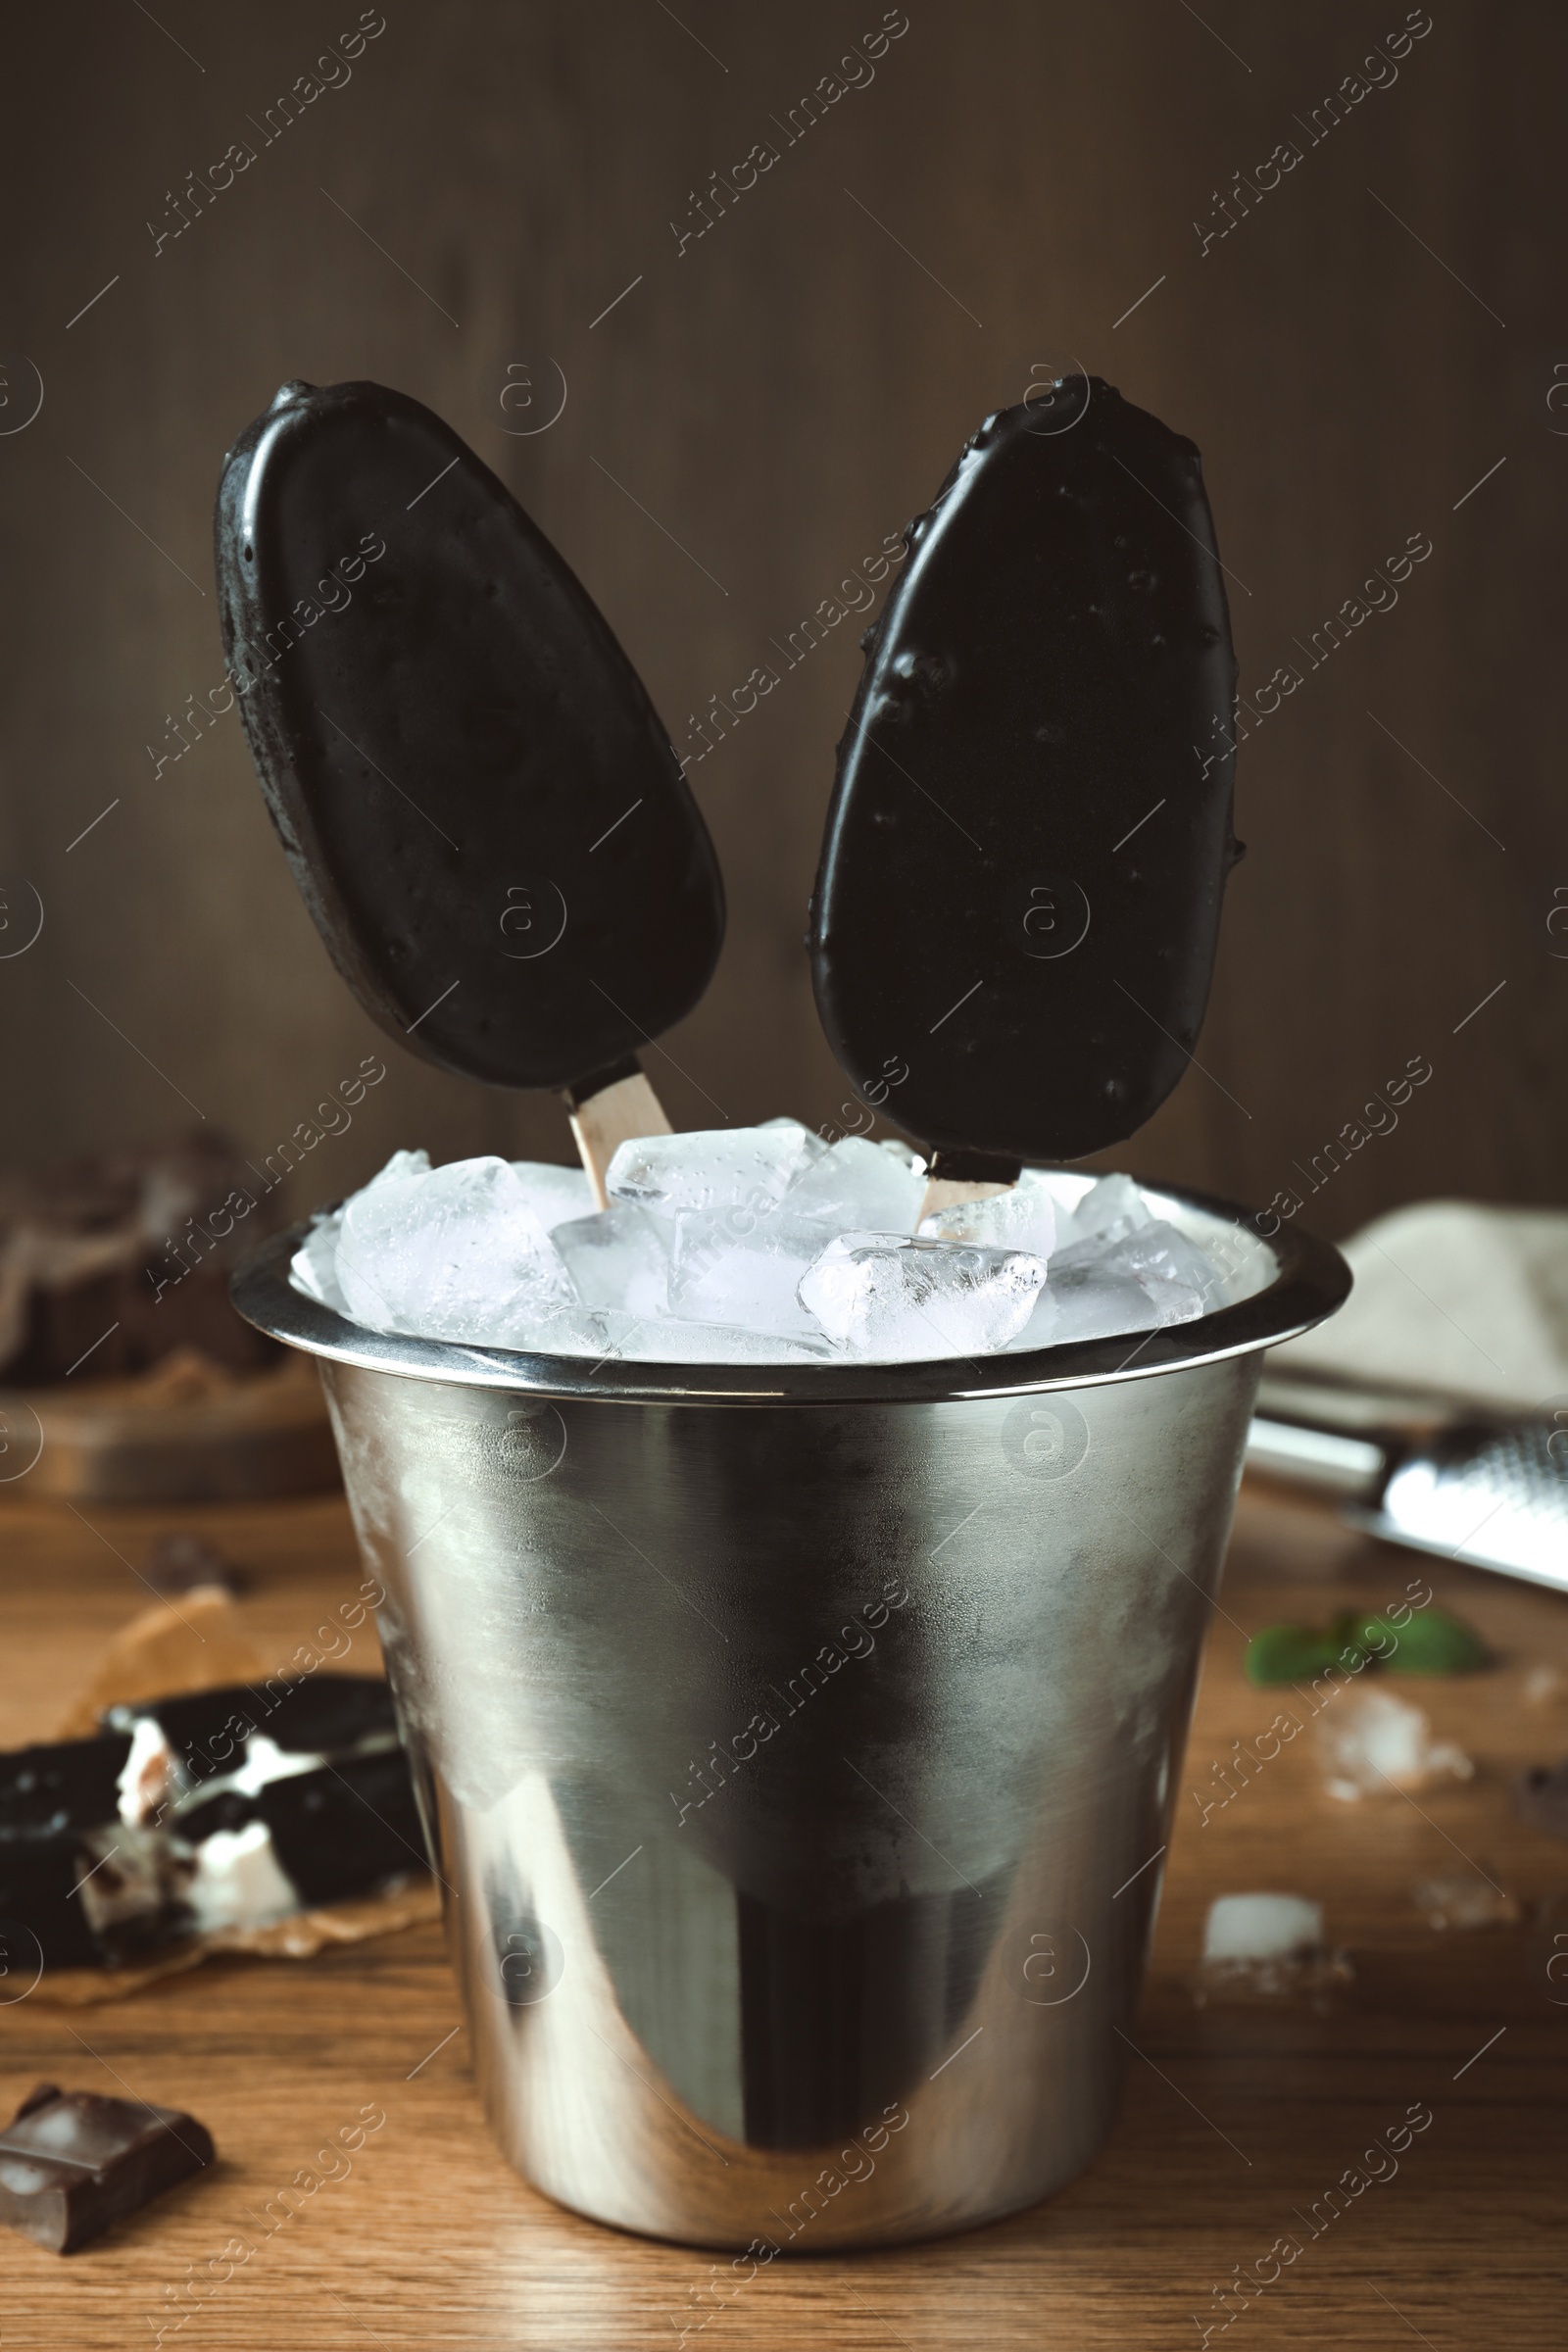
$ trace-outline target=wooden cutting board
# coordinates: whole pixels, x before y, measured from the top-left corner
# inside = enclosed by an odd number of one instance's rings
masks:
[[[260,1500],[328,1491],[341,1483],[323,1397],[315,1364],[294,1354],[267,1370],[234,1373],[187,1350],[135,1377],[0,1393],[0,1487],[40,1499],[138,1503]]]

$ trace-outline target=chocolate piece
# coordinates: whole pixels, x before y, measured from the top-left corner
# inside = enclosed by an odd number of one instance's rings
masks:
[[[369,1015],[396,1040],[443,1067],[498,1086],[569,1089],[578,1099],[635,1070],[634,1050],[691,1011],[711,974],[723,933],[722,890],[712,847],[665,733],[625,655],[578,581],[497,478],[438,416],[401,394],[362,381],[324,388],[291,382],[230,451],[220,483],[214,528],[224,641],[252,755],[297,882],[334,961]]]
[[[249,1590],[252,1579],[249,1571],[228,1560],[217,1547],[200,1537],[184,1533],[169,1533],[157,1539],[148,1552],[141,1572],[145,1582],[160,1593],[177,1595],[205,1587],[217,1587],[235,1597]]]
[[[0,2220],[55,2253],[73,2253],[183,2179],[213,2164],[216,2153],[210,2132],[185,2112],[84,2092],[64,2092],[51,2083],[39,2083],[0,2134]]]
[[[909,561],[876,628],[844,742],[812,907],[810,946],[816,1002],[832,1050],[862,1091],[904,1063],[894,1115],[919,1139],[969,1159],[969,1178],[1008,1180],[1020,1160],[1073,1159],[1126,1138],[1155,1111],[1187,1067],[1207,1002],[1225,877],[1239,852],[1231,833],[1235,668],[1224,587],[1196,447],[1094,378],[1059,388],[1049,410],[1021,406],[989,417],[959,459],[927,514],[908,525]]]

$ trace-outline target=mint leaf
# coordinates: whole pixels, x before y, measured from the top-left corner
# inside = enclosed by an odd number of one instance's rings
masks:
[[[1403,1673],[1439,1675],[1472,1671],[1487,1663],[1487,1651],[1477,1636],[1457,1619],[1432,1606],[1414,1613],[1402,1628],[1382,1614],[1352,1609],[1340,1612],[1326,1629],[1285,1624],[1265,1629],[1250,1640],[1245,1658],[1246,1675],[1254,1685],[1269,1686],[1309,1680],[1332,1666],[1353,1675],[1378,1665]]]
[[[1332,1633],[1284,1623],[1264,1630],[1250,1640],[1245,1657],[1245,1671],[1250,1681],[1260,1686],[1288,1684],[1312,1678],[1338,1662],[1341,1645]]]
[[[1385,1661],[1396,1672],[1428,1675],[1442,1675],[1473,1671],[1487,1664],[1487,1651],[1478,1637],[1459,1620],[1431,1605],[1415,1614],[1404,1628],[1391,1628],[1398,1645]]]

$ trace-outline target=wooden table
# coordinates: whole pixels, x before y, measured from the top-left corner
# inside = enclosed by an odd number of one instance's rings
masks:
[[[1506,1786],[1516,1768],[1568,1750],[1568,1599],[1369,1544],[1314,1507],[1259,1491],[1245,1494],[1189,1753],[1153,1963],[1121,2120],[1098,2163],[1055,2201],[978,2232],[921,2249],[773,2264],[689,2342],[724,2347],[1179,2347],[1222,2316],[1210,2292],[1293,2232],[1304,2249],[1234,2323],[1231,2345],[1561,2347],[1567,2335],[1568,1984],[1547,1978],[1551,1950],[1568,1950],[1568,1848],[1512,1819]],[[437,1930],[420,1928],[303,1964],[221,1962],[108,2006],[69,2013],[29,1999],[0,2009],[0,2095],[7,2111],[37,2077],[186,2106],[212,2127],[222,2157],[216,2170],[94,2248],[65,2261],[0,2233],[0,2343],[72,2352],[153,2344],[180,2286],[305,2168],[368,2108],[386,2120],[167,2342],[189,2348],[540,2347],[555,2352],[674,2344],[710,2258],[615,2234],[554,2208],[509,2173],[486,2137]],[[9,1746],[53,1729],[96,1647],[147,1598],[132,1575],[155,1532],[179,1522],[204,1532],[257,1572],[245,1618],[281,1659],[357,1582],[345,1508],[333,1498],[257,1509],[109,1513],[11,1501],[0,1513],[0,1739]],[[1469,1786],[1346,1807],[1322,1794],[1310,1735],[1298,1738],[1204,1821],[1197,1797],[1240,1740],[1251,1744],[1289,1695],[1251,1690],[1239,1673],[1243,1627],[1392,1599],[1425,1572],[1494,1646],[1499,1664],[1465,1681],[1403,1685],[1478,1763]],[[1332,2014],[1195,2006],[1188,1984],[1211,1896],[1261,1886],[1318,1896],[1357,1975]],[[1520,1925],[1438,1934],[1411,1901],[1416,1881],[1468,1871],[1473,1860],[1522,1902]],[[1314,2240],[1298,2218],[1414,2102],[1434,2116],[1398,2165]],[[1554,1693],[1538,1690],[1547,1662],[1565,1670]]]

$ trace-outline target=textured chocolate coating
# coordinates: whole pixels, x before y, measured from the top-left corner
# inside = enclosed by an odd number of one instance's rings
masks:
[[[396,1040],[447,1069],[499,1086],[571,1088],[611,1070],[691,1009],[710,978],[724,930],[721,885],[713,851],[665,732],[620,646],[575,577],[496,477],[439,417],[406,396],[362,381],[324,388],[290,383],[228,453],[220,487],[214,530],[224,643],[251,751],[296,880],[334,961],[368,1012]]]
[[[213,2164],[216,2151],[209,2132],[186,2113],[134,2101],[82,2092],[63,2092],[51,2083],[39,2083],[0,2133],[0,2220],[55,2253],[73,2253],[189,2175]]]
[[[1058,388],[1049,409],[1021,406],[988,417],[907,537],[911,557],[868,643],[865,668],[840,754],[808,940],[818,1010],[838,1060],[860,1089],[906,1063],[887,1112],[940,1151],[1012,1161],[1073,1159],[1125,1139],[1153,1113],[1184,1072],[1206,1007],[1226,873],[1240,852],[1232,837],[1234,659],[1223,584],[1197,448],[1093,377]]]

